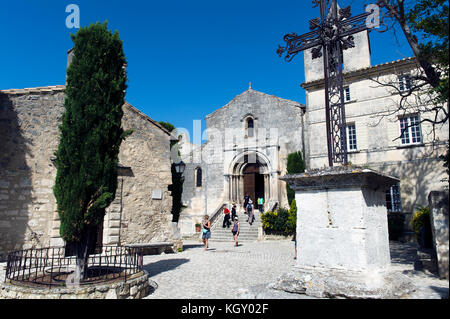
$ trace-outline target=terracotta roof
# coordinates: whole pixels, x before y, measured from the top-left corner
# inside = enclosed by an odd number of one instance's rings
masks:
[[[344,72],[344,77],[350,77],[355,76],[372,71],[381,70],[386,70],[396,65],[403,65],[414,64],[418,65],[415,57],[409,57],[392,61],[375,65],[376,66],[371,66],[348,72]],[[324,79],[323,78],[308,82],[305,82],[300,85],[303,88],[323,84]]]
[[[13,89],[4,90],[0,90],[0,94],[17,95],[33,94],[48,93],[59,92],[63,92],[65,88],[65,85],[54,85],[56,86],[37,87],[33,88]],[[166,129],[157,122],[152,119],[127,102],[123,105],[126,106],[130,109],[137,114],[150,122],[156,126],[164,132],[170,136],[171,140],[177,140],[177,138],[173,135]]]

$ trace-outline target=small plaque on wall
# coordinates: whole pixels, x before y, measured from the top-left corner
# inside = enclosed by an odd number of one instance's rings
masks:
[[[156,199],[161,200],[162,198],[162,190],[158,189],[157,190],[153,190],[152,193],[152,199]]]

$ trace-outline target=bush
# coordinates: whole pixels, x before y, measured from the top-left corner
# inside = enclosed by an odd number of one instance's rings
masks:
[[[402,235],[404,228],[405,217],[404,213],[393,212],[389,212],[388,215],[388,223],[389,239],[392,240],[398,240],[401,235]]]
[[[296,216],[297,208],[294,199],[292,203],[290,209],[281,208],[276,211],[268,212],[261,214],[261,218],[264,230],[267,233],[275,233],[285,235],[290,235],[294,233],[296,229]]]
[[[420,206],[417,212],[416,211],[411,219],[410,223],[414,232],[415,237],[420,247],[427,248],[432,248],[432,235],[430,219],[430,207]]]

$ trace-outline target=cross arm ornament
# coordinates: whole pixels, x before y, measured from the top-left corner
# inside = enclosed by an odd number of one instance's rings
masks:
[[[284,41],[286,42],[286,46],[282,47],[280,44],[276,53],[281,57],[286,52],[285,59],[289,63],[299,52],[321,45],[322,43],[320,37],[320,30],[316,30],[299,36],[294,32],[284,35]]]

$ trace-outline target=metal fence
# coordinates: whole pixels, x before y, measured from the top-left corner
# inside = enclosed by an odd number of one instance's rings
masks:
[[[71,280],[70,276],[73,276],[76,265],[76,259],[73,255],[69,257],[65,256],[65,247],[50,247],[46,248],[41,248],[15,251],[8,254],[5,279],[14,282],[19,282],[33,286],[64,287]],[[88,257],[88,261],[85,279],[80,281],[80,285],[84,285],[92,283],[99,283],[118,279],[126,281],[130,276],[143,270],[143,255],[141,249],[121,246],[105,246],[99,247],[95,250],[102,253],[93,254]]]

